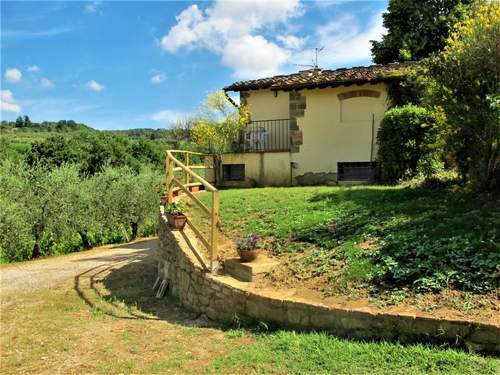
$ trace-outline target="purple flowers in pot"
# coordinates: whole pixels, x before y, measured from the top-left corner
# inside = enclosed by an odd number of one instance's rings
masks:
[[[258,244],[261,239],[262,238],[255,233],[253,233],[245,237],[239,237],[236,242],[237,249],[240,250],[252,250],[257,248]]]

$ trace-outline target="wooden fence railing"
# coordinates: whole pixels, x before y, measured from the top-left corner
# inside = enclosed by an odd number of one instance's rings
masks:
[[[193,170],[212,170],[215,178],[215,172],[214,168],[216,160],[215,155],[179,150],[168,150],[166,153],[166,185],[168,193],[168,201],[171,202],[175,199],[174,194],[183,193],[194,203],[199,207],[204,214],[208,216],[210,224],[210,235],[207,240],[203,234],[188,217],[186,223],[191,228],[198,238],[208,251],[209,255],[209,266],[205,263],[201,254],[195,254],[207,270],[214,271],[216,267],[218,244],[219,208],[219,190]],[[208,208],[189,188],[194,186],[203,187],[204,190],[211,195],[211,204]],[[204,165],[190,165],[190,160],[195,158],[203,159]],[[181,177],[176,176],[176,172],[181,172]],[[208,159],[212,159],[211,163],[207,165]],[[181,157],[183,161],[179,160]]]

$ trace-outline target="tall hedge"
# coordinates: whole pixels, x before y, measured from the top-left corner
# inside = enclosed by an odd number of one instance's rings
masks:
[[[389,182],[394,182],[402,178],[415,176],[420,165],[426,168],[426,174],[434,165],[438,164],[439,158],[435,149],[437,116],[432,112],[423,108],[410,104],[400,107],[394,107],[386,112],[383,118],[377,135],[378,151],[378,155],[377,159],[381,163],[383,179]]]

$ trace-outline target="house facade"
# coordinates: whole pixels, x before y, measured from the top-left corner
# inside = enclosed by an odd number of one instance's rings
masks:
[[[240,92],[240,102],[248,105],[251,115],[251,122],[233,143],[232,148],[235,152],[222,155],[222,185],[231,187],[242,186],[281,186],[350,183],[367,181],[373,176],[377,151],[376,136],[381,119],[388,106],[387,85],[401,79],[405,66],[400,64],[390,64],[332,70],[311,69],[292,74],[235,83],[224,88],[226,92],[231,91]]]

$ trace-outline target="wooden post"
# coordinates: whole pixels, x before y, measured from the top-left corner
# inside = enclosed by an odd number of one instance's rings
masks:
[[[188,167],[189,167],[189,153],[187,152],[185,152],[185,166]],[[185,183],[186,185],[190,183],[190,177],[188,173],[186,171],[185,174]]]
[[[167,190],[167,195],[168,193],[169,186],[168,177],[169,171],[168,156],[168,152],[166,152],[165,155],[165,176],[166,178],[165,183],[165,187]]]
[[[172,183],[174,175],[173,166],[173,162],[167,154],[166,165],[167,163],[167,181],[168,197],[168,201],[169,203],[173,201],[173,190],[172,192],[173,185]]]
[[[218,191],[212,191],[212,201],[211,224],[211,238],[210,261],[210,267],[211,271],[214,271],[214,261],[217,257],[218,253],[218,238],[217,227],[219,219],[219,195]]]

